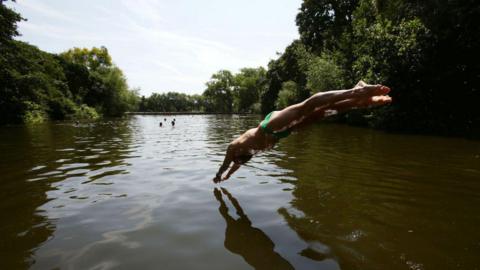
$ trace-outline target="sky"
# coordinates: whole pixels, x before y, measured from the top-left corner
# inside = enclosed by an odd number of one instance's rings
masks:
[[[212,74],[222,69],[227,69],[235,72],[244,67],[266,67],[269,60],[277,58],[277,52],[282,52],[298,35],[295,19],[302,0],[133,0],[84,0],[80,1],[50,0],[17,0],[16,3],[6,2],[28,20],[18,23],[21,36],[16,39],[27,42],[51,53],[59,53],[74,47],[94,47],[106,46],[115,64],[123,70],[131,88],[140,88],[140,94],[148,96],[153,92],[159,93],[173,91],[191,94],[201,94]]]

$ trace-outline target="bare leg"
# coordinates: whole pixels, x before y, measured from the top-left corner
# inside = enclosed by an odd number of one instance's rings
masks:
[[[292,105],[284,109],[273,114],[268,125],[273,131],[280,131],[294,126],[305,120],[310,115],[316,111],[331,107],[336,103],[345,100],[355,100],[364,99],[369,97],[387,94],[390,90],[389,88],[381,85],[368,85],[361,81],[353,89],[347,90],[338,90],[326,92],[321,92],[314,95],[300,103]]]
[[[359,99],[349,99],[340,101],[327,108],[318,109],[304,119],[304,120],[292,127],[292,129],[297,130],[302,129],[317,121],[318,121],[328,116],[328,110],[334,111],[334,114],[345,112],[353,109],[357,109],[383,105],[387,104],[391,102],[391,98],[388,96],[375,96]]]

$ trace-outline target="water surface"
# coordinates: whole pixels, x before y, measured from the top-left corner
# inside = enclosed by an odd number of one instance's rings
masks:
[[[396,135],[370,130],[328,124],[318,125],[282,140],[274,149],[255,157],[228,181],[218,185],[211,181],[221,163],[228,142],[261,120],[258,116],[175,116],[177,125],[173,129],[169,124],[173,117],[169,116],[161,129],[158,125],[166,116],[133,116],[127,119],[83,124],[53,123],[31,126],[0,127],[0,269],[343,269],[479,269],[480,259],[480,142],[459,139]]]

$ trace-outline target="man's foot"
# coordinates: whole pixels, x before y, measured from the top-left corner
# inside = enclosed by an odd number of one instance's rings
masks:
[[[375,85],[369,85],[362,81],[360,81],[353,89],[355,93],[356,94],[360,97],[365,97],[380,96],[388,94],[390,92],[390,88],[379,84]]]

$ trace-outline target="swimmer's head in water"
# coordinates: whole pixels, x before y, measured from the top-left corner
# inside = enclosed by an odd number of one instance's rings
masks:
[[[238,155],[240,156],[236,156],[234,160],[233,159],[234,163],[239,164],[244,164],[249,161],[252,157],[254,155]]]

